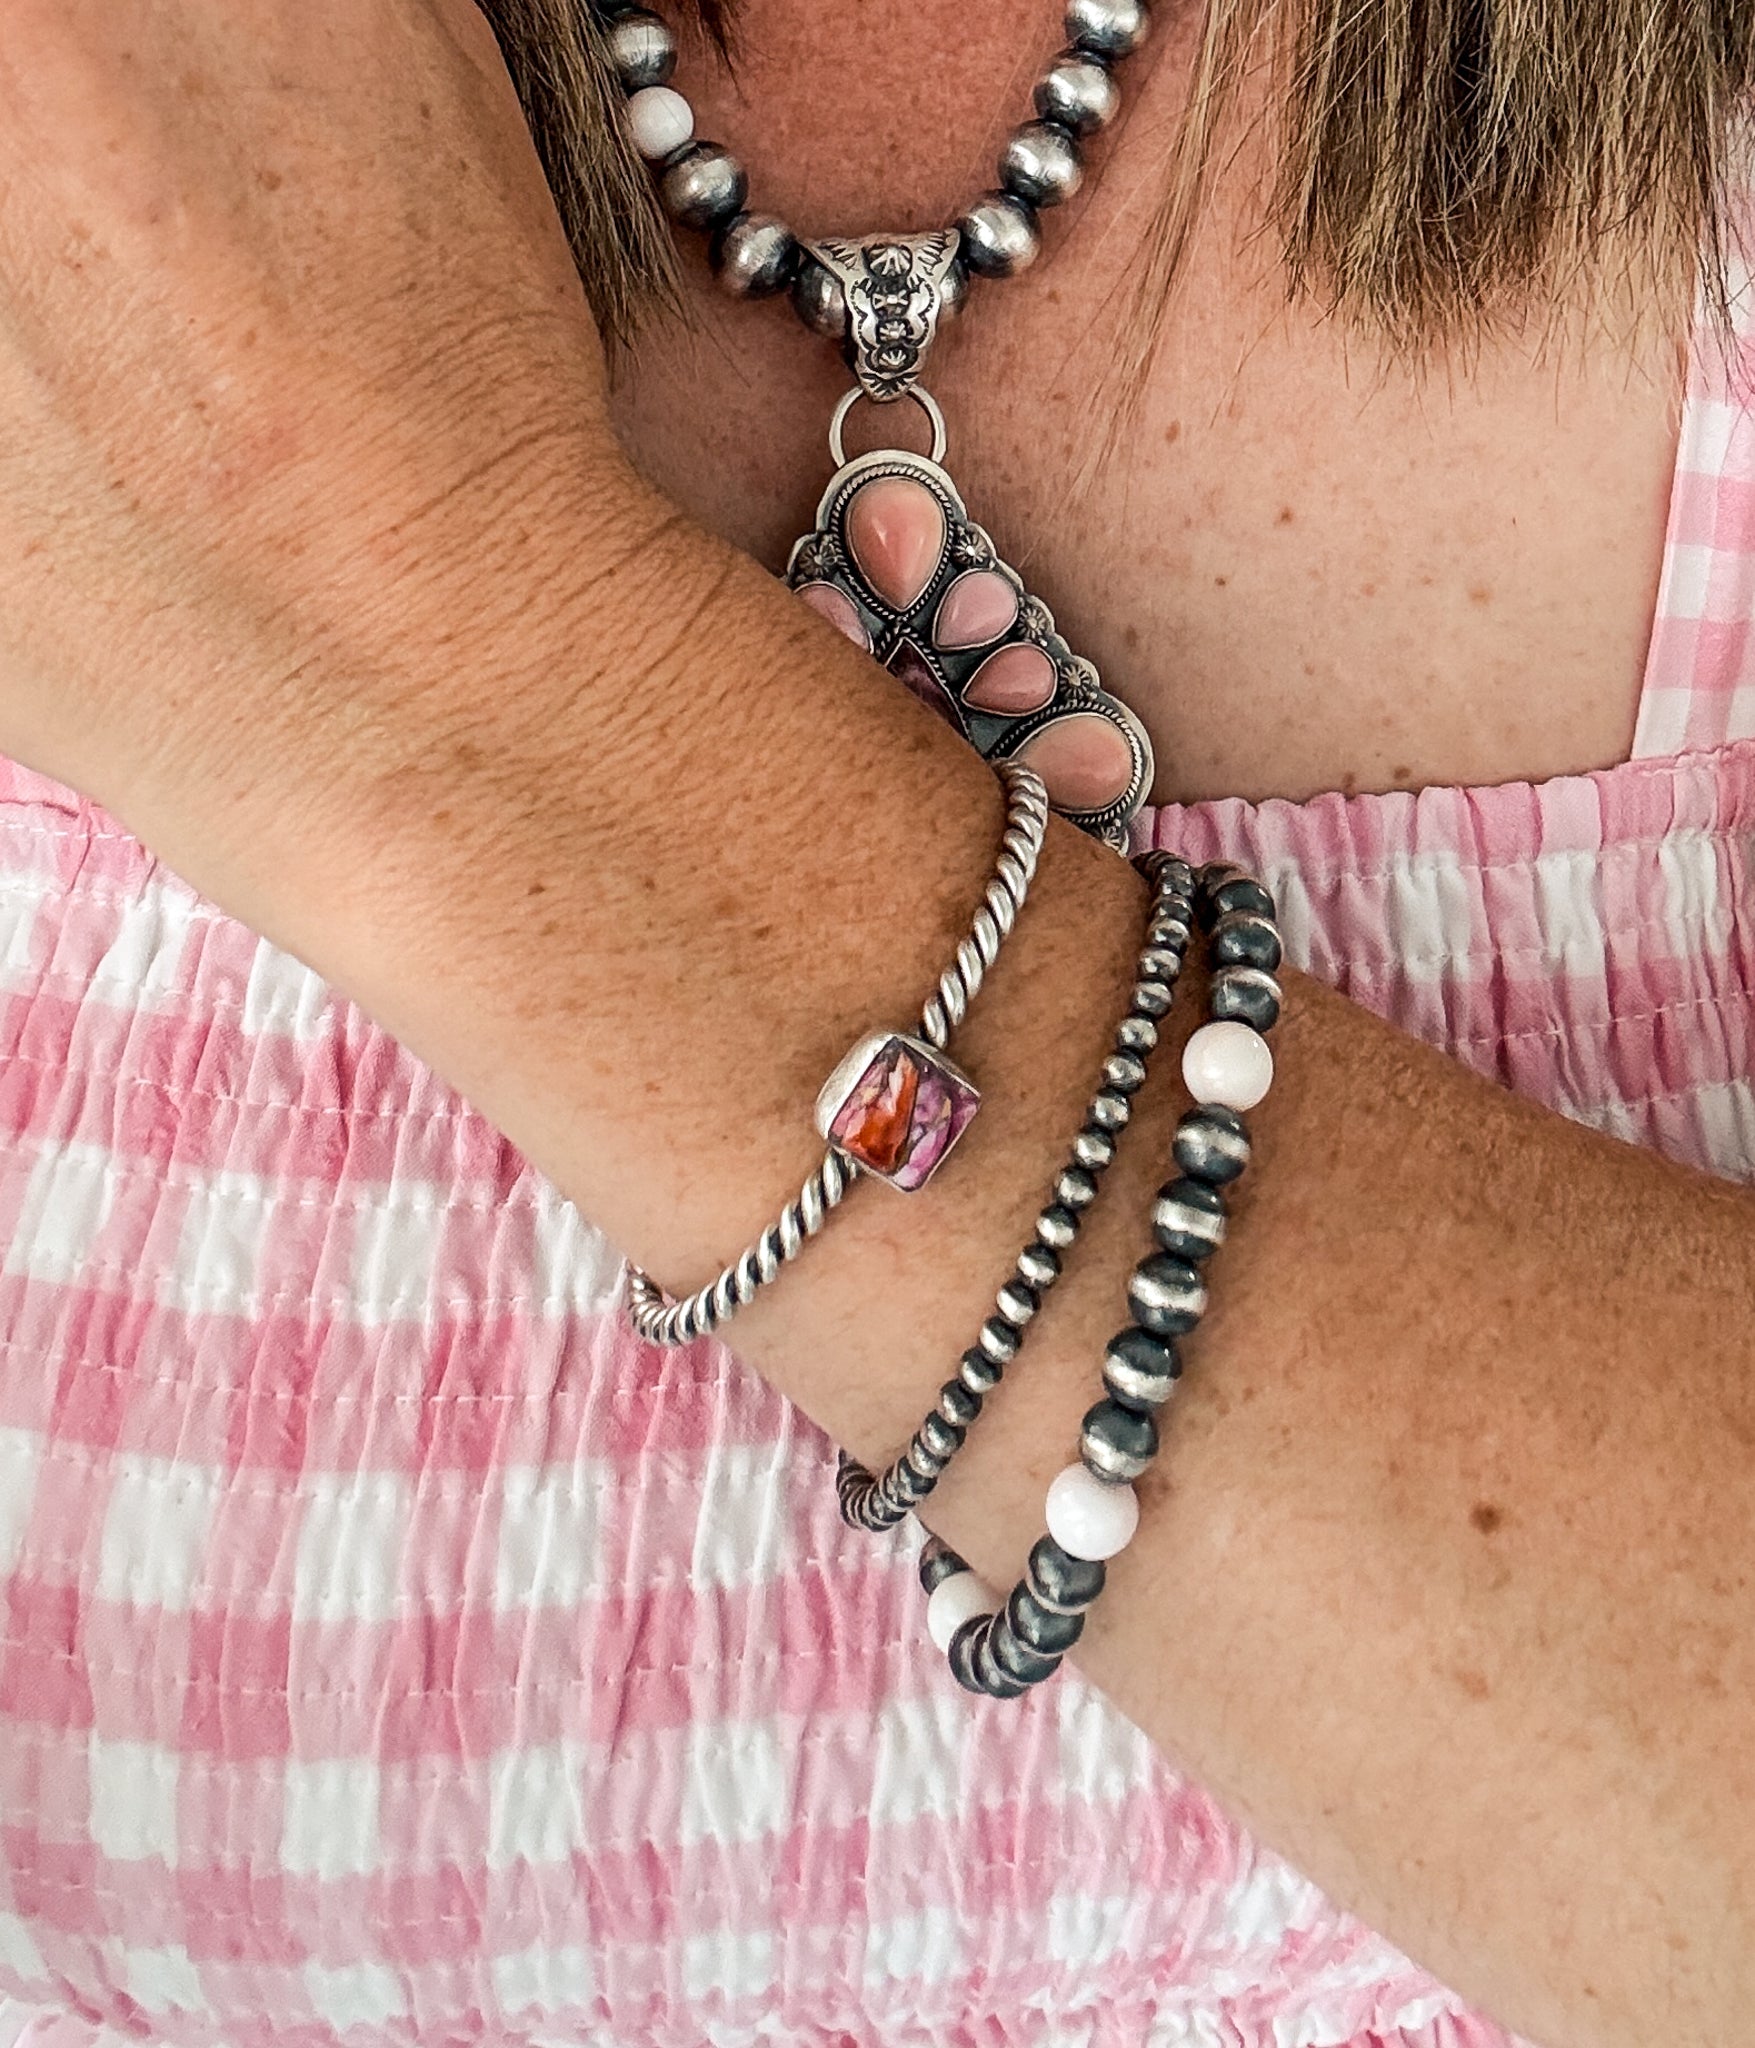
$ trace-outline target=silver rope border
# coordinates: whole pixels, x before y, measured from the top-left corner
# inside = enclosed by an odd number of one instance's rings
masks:
[[[713,1333],[772,1282],[819,1232],[863,1172],[853,1161],[831,1148],[797,1195],[768,1229],[712,1282],[684,1300],[673,1299],[638,1267],[629,1268],[626,1302],[629,1319],[644,1341],[672,1349]],[[968,933],[923,1009],[919,1036],[937,1050],[945,1050],[1015,926],[1034,879],[1051,810],[1041,777],[1019,761],[993,764],[1009,798],[1008,818],[995,869]]]

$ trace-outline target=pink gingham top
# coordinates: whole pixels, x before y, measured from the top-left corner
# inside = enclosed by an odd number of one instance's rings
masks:
[[[1336,1907],[1172,1770],[1074,1675],[1018,1707],[971,1702],[926,1643],[909,1551],[843,1532],[827,1443],[720,1347],[646,1353],[615,1314],[619,1262],[604,1241],[447,1088],[299,966],[199,899],[102,814],[61,788],[11,769],[0,794],[0,2048],[87,2048],[108,2031],[217,2048],[576,2041],[602,2048],[1503,2048],[1509,2037]],[[1553,783],[1160,812],[1159,842],[1264,868],[1300,960],[1397,1023],[1556,1109],[1729,1175],[1754,1177],[1755,423],[1732,402],[1732,366],[1704,344],[1693,369],[1636,760]]]

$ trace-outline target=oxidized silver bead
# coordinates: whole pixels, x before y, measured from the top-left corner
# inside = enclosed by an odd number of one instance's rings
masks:
[[[1021,1643],[1043,1655],[1060,1655],[1074,1646],[1084,1631],[1085,1616],[1082,1608],[1058,1608],[1047,1605],[1036,1595],[1033,1576],[1031,1585],[1016,1587],[1008,1599],[1004,1611],[1008,1626]]]
[[[1055,122],[1083,138],[1107,126],[1119,108],[1119,91],[1102,61],[1081,51],[1067,51],[1054,65],[1035,88],[1035,106],[1042,119]]]
[[[1168,1015],[1173,1003],[1173,989],[1165,981],[1157,979],[1141,979],[1133,989],[1131,1007],[1134,1013],[1156,1020]]]
[[[1282,964],[1283,946],[1276,926],[1271,920],[1249,912],[1237,912],[1220,918],[1214,926],[1211,937],[1211,957],[1216,966],[1248,965],[1271,973]]]
[[[1111,1054],[1106,1060],[1102,1072],[1104,1087],[1130,1096],[1142,1087],[1147,1077],[1147,1069],[1144,1061],[1131,1052],[1119,1051]]]
[[[949,266],[940,286],[939,309],[941,320],[958,318],[966,304],[971,284],[971,273],[960,254]]]
[[[963,252],[971,270],[984,277],[1001,278],[1013,276],[1030,266],[1040,251],[1040,236],[1032,207],[1006,192],[985,194],[957,223],[963,239]]]
[[[713,232],[738,214],[748,196],[748,175],[735,156],[715,142],[695,142],[664,169],[659,186],[661,202],[671,219],[683,226],[703,232]]]
[[[917,1434],[918,1442],[931,1456],[942,1464],[947,1463],[963,1443],[967,1426],[949,1422],[935,1410],[925,1417]]]
[[[1247,913],[1273,919],[1277,914],[1274,898],[1261,882],[1247,871],[1231,863],[1215,863],[1204,869],[1199,879],[1198,906],[1209,925],[1226,916]]]
[[[1020,1279],[1013,1279],[1002,1285],[997,1296],[997,1306],[1000,1316],[1017,1331],[1025,1328],[1038,1312],[1039,1302],[1033,1287]]]
[[[712,252],[713,267],[723,290],[737,298],[762,298],[774,295],[790,286],[800,258],[799,244],[785,223],[773,215],[741,213],[718,232]]]
[[[1007,1627],[1020,1644],[1039,1655],[1060,1657],[1073,1648],[1085,1632],[1087,1611],[1062,1611],[1051,1608],[1036,1598],[1029,1586],[1020,1585],[1014,1589],[1003,1612]]]
[[[1110,59],[1124,58],[1134,53],[1146,40],[1150,27],[1150,15],[1145,0],[1069,0],[1064,21],[1069,42],[1076,48]]]
[[[1152,1227],[1160,1247],[1174,1256],[1195,1263],[1203,1262],[1223,1245],[1227,1229],[1227,1210],[1218,1189],[1198,1179],[1180,1178],[1160,1187],[1153,1208]]]
[[[1133,1325],[1111,1338],[1103,1359],[1103,1379],[1112,1398],[1129,1408],[1143,1410],[1158,1409],[1170,1399],[1182,1368],[1174,1343]]]
[[[1193,927],[1191,921],[1179,911],[1166,908],[1155,913],[1148,927],[1148,944],[1154,947],[1163,947],[1184,954],[1193,939]]]
[[[807,253],[803,257],[792,290],[792,303],[802,323],[813,332],[835,341],[844,340],[848,326],[848,309],[844,290],[840,282],[828,268]]]
[[[1058,1253],[1068,1250],[1076,1241],[1079,1227],[1078,1218],[1074,1212],[1063,1205],[1056,1203],[1045,1209],[1037,1219],[1036,1234],[1040,1242]]]
[[[1280,1019],[1283,997],[1281,986],[1274,976],[1259,968],[1227,965],[1213,976],[1209,994],[1209,1011],[1214,1020],[1242,1022],[1264,1035],[1270,1032]]]
[[[939,1456],[918,1432],[905,1452],[901,1467],[902,1472],[911,1476],[920,1487],[922,1499],[931,1492],[949,1461],[949,1456]]]
[[[640,9],[627,13],[610,25],[606,35],[609,52],[620,84],[629,95],[650,87],[668,84],[675,73],[678,43],[666,23],[656,15]]]
[[[1136,971],[1142,979],[1152,979],[1173,983],[1180,974],[1183,964],[1182,950],[1154,945],[1149,947],[1141,954]]]
[[[1000,1617],[991,1617],[988,1626],[975,1643],[972,1661],[975,1674],[983,1691],[990,1697],[1005,1700],[1023,1697],[1030,1685],[1011,1676],[998,1663],[994,1653],[994,1637]]]
[[[1151,1016],[1131,1015],[1122,1020],[1116,1034],[1117,1047],[1123,1052],[1146,1056],[1155,1050],[1159,1041],[1159,1028]]]
[[[1173,1156],[1184,1174],[1215,1187],[1222,1187],[1237,1179],[1245,1170],[1251,1159],[1251,1145],[1246,1124],[1238,1114],[1219,1105],[1201,1106],[1183,1117],[1173,1139]]]
[[[1050,1536],[1041,1537],[1030,1552],[1026,1569],[1028,1592],[1040,1607],[1059,1616],[1077,1614],[1093,1605],[1105,1588],[1107,1574],[1105,1564],[1073,1557]],[[1035,1643],[1034,1634],[1024,1638]]]
[[[1003,1368],[1016,1358],[1021,1342],[1019,1331],[1010,1321],[996,1316],[988,1319],[982,1326],[978,1340],[978,1348],[993,1363]]]
[[[921,1553],[918,1567],[920,1580],[924,1592],[929,1596],[944,1581],[969,1569],[964,1561],[938,1538],[930,1536]]]
[[[1039,1295],[1053,1286],[1061,1276],[1061,1263],[1054,1250],[1044,1243],[1034,1241],[1020,1253],[1017,1263],[1019,1277]]]
[[[1097,1198],[1097,1184],[1091,1173],[1080,1163],[1076,1163],[1063,1170],[1057,1179],[1053,1190],[1057,1205],[1076,1213],[1088,1207]]]
[[[910,1454],[887,1471],[880,1483],[880,1495],[895,1506],[909,1511],[932,1492],[936,1477],[923,1476],[914,1467],[910,1459],[914,1446],[910,1444]]]
[[[1088,1172],[1105,1170],[1113,1161],[1116,1149],[1114,1139],[1107,1131],[1088,1126],[1076,1135],[1072,1148],[1073,1158],[1078,1166]]]
[[[1003,1613],[996,1618],[989,1640],[993,1662],[1005,1675],[1027,1687],[1038,1685],[1054,1674],[1062,1662],[1061,1657],[1042,1655],[1019,1641]]]
[[[1155,1336],[1165,1337],[1186,1335],[1197,1327],[1207,1309],[1208,1289],[1198,1269],[1188,1261],[1158,1252],[1141,1261],[1129,1279],[1126,1296],[1135,1321]]]
[[[1000,183],[1005,191],[1035,208],[1053,207],[1074,197],[1083,182],[1083,161],[1077,140],[1068,130],[1053,122],[1034,122],[1020,127],[1009,140],[999,163]]]
[[[1114,1089],[1105,1087],[1093,1098],[1088,1111],[1088,1122],[1103,1132],[1114,1133],[1126,1128],[1131,1116],[1131,1104],[1127,1096]]]
[[[1194,869],[1184,858],[1165,849],[1150,849],[1139,857],[1138,865],[1151,880],[1160,898],[1175,896],[1190,896],[1195,888],[1196,878]]]
[[[1080,1444],[1082,1463],[1093,1476],[1110,1485],[1126,1485],[1142,1476],[1156,1457],[1159,1446],[1158,1429],[1151,1415],[1123,1407],[1107,1398],[1088,1411],[1082,1426]]]
[[[959,1364],[958,1381],[974,1397],[983,1398],[998,1385],[1003,1375],[1004,1361],[991,1358],[983,1348],[971,1348],[963,1354]]]
[[[941,1387],[935,1411],[943,1420],[958,1428],[966,1431],[982,1413],[983,1396],[973,1393],[959,1380],[951,1380]]]
[[[958,1684],[971,1693],[979,1695],[985,1691],[975,1671],[973,1660],[976,1644],[987,1628],[990,1617],[978,1617],[966,1623],[958,1630],[951,1643],[947,1656],[951,1671]]]

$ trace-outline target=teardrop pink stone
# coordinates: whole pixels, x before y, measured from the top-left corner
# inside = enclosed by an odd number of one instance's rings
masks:
[[[1124,733],[1097,713],[1083,712],[1052,721],[1020,748],[1017,756],[1040,774],[1053,804],[1062,810],[1097,811],[1118,800],[1126,791],[1134,774],[1132,752]]]
[[[1019,602],[1016,590],[1004,577],[991,570],[975,570],[958,577],[949,587],[940,606],[934,628],[934,644],[943,649],[967,649],[989,644],[1009,630],[1017,618]]]
[[[895,611],[905,612],[918,602],[937,574],[947,540],[946,516],[937,498],[921,484],[906,477],[879,477],[857,489],[844,516],[848,547],[874,593]]]
[[[998,714],[1019,715],[1040,709],[1051,701],[1056,683],[1055,667],[1042,648],[1021,642],[998,650],[982,663],[963,693],[964,702],[971,708]]]
[[[800,587],[796,593],[800,601],[818,613],[852,642],[866,652],[872,651],[870,637],[857,608],[846,594],[834,585],[823,582],[813,582]]]

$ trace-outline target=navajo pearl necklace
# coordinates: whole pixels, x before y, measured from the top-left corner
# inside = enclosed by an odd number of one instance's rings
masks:
[[[835,471],[819,504],[816,530],[796,543],[786,573],[799,597],[875,658],[991,761],[1015,760],[1042,776],[1055,810],[1120,849],[1152,785],[1154,756],[1143,726],[1056,630],[1054,619],[972,519],[943,464],[948,438],[942,413],[918,380],[942,323],[963,309],[978,279],[1006,279],[1028,268],[1041,249],[1040,211],[1070,199],[1083,183],[1085,146],[1119,111],[1116,66],[1140,47],[1150,27],[1147,0],[1068,0],[1065,47],[1035,87],[1035,118],[1014,131],[1000,158],[998,187],[976,199],[952,226],[923,234],[875,234],[802,241],[775,215],[748,210],[749,179],[739,160],[720,144],[697,139],[692,106],[672,85],[678,46],[670,27],[647,8],[599,0],[598,11],[624,93],[631,138],[653,171],[670,218],[709,236],[713,268],[724,290],[739,299],[788,295],[805,327],[841,345],[856,380],[829,425]],[[929,458],[888,447],[848,462],[842,431],[861,396],[881,405],[911,396],[926,413],[934,437]]]

